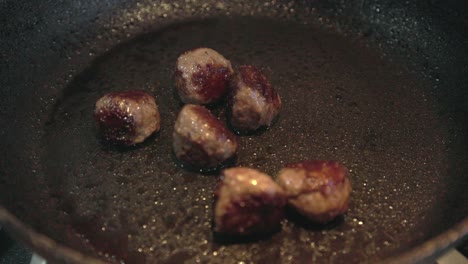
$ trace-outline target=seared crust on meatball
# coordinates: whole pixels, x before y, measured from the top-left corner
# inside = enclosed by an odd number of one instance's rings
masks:
[[[243,132],[251,132],[263,126],[269,126],[280,111],[281,105],[281,99],[270,83],[266,76],[261,73],[255,66],[245,65],[239,67],[237,75],[232,80],[230,84],[230,93],[228,99],[228,116],[231,126],[238,131]]]
[[[257,170],[248,168],[238,167],[224,170],[221,175],[221,181],[218,185],[215,195],[215,232],[236,236],[266,234],[276,230],[279,226],[284,214],[284,207],[286,203],[286,197],[284,191],[267,175]]]
[[[181,100],[185,103],[200,104],[207,104],[215,102],[222,98],[226,93],[229,81],[233,73],[233,70],[230,61],[214,50],[207,48],[198,48],[186,52],[179,56],[177,60],[175,75],[174,75],[176,87]]]
[[[337,216],[343,214],[347,211],[351,192],[351,185],[348,176],[347,169],[339,163],[334,161],[326,161],[312,160],[289,164],[279,172],[277,180],[278,184],[284,189],[288,197],[288,204],[294,208],[301,214],[313,221],[320,223],[325,223],[331,221]]]
[[[110,142],[125,145],[132,145],[143,142],[149,136],[160,129],[160,116],[157,104],[151,94],[144,91],[134,90],[133,91],[111,92],[99,98],[95,105],[94,117],[98,127],[104,139]]]
[[[235,157],[238,145],[236,136],[230,131],[207,109],[198,105],[188,104],[183,107],[179,114],[175,123],[173,137],[173,149],[177,158],[185,164],[197,169],[213,169],[232,158]]]

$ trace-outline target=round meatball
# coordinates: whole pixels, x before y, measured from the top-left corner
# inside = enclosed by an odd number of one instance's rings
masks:
[[[175,82],[178,93],[181,99],[184,103],[201,104],[207,104],[215,102],[222,98],[226,93],[233,70],[230,61],[214,50],[207,48],[199,48],[182,53],[177,60],[175,75]]]
[[[228,118],[232,127],[239,132],[251,132],[263,126],[269,126],[280,111],[281,105],[281,101],[280,97],[276,92],[266,77],[256,67],[247,65],[239,67],[238,73],[232,80],[230,85],[231,89],[228,100]]]
[[[351,192],[351,185],[348,176],[347,169],[342,165],[334,161],[324,161],[312,160],[289,164],[279,172],[277,180],[278,184],[284,189],[288,197],[288,204],[294,208],[301,214],[311,220],[320,223],[325,223],[330,221],[339,215],[343,214],[347,211]]]
[[[271,232],[277,230],[284,215],[284,207],[286,204],[286,197],[284,191],[272,180],[270,176],[254,169],[239,167],[224,170],[221,175],[221,181],[218,185],[215,195],[215,232],[231,235],[251,235],[266,234]]]
[[[178,116],[174,126],[173,141],[173,149],[176,156],[181,162],[190,166],[196,169],[213,169],[227,161],[235,157],[238,145],[236,136],[231,132],[207,109],[198,105],[188,104],[183,107]]]
[[[134,90],[132,91],[112,92],[103,96],[96,102],[95,106],[94,117],[98,127],[104,139],[110,142],[129,146],[142,142],[152,134],[160,129],[160,116],[157,105],[153,97],[145,91]]]

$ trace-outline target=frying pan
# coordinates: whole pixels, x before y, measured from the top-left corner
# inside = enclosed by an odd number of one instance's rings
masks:
[[[330,263],[386,262],[407,263],[431,261],[448,247],[461,242],[468,232],[467,158],[468,108],[468,26],[466,1],[201,1],[53,1],[0,1],[1,37],[0,92],[0,148],[0,221],[11,234],[54,263],[171,263],[190,262],[234,263],[297,262]],[[353,188],[350,209],[346,215],[325,226],[313,225],[289,211],[280,231],[268,237],[250,241],[226,241],[212,234],[212,194],[218,175],[185,171],[174,160],[171,148],[172,125],[182,105],[176,95],[172,78],[175,60],[181,52],[200,46],[213,48],[231,60],[233,65],[252,64],[262,68],[282,97],[283,109],[277,122],[265,131],[241,137],[237,165],[257,168],[274,176],[285,163],[309,159],[337,159],[348,167]],[[108,146],[100,141],[92,117],[94,102],[107,91],[143,89],[152,93],[159,104],[163,128],[141,145],[130,148]],[[211,108],[221,120],[225,120],[222,104]]]

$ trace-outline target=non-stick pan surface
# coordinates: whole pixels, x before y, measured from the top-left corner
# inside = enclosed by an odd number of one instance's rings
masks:
[[[65,48],[52,51],[64,55],[59,61],[63,68],[49,66],[45,71],[48,75],[31,80],[26,77],[23,86],[40,85],[28,98],[19,97],[22,114],[28,116],[3,129],[6,135],[2,145],[14,153],[2,162],[0,199],[5,207],[36,230],[73,249],[111,262],[140,263],[180,263],[184,261],[221,263],[280,262],[346,263],[373,262],[401,254],[440,234],[462,220],[467,214],[466,201],[466,127],[449,103],[459,103],[452,94],[441,98],[439,90],[455,84],[467,84],[461,68],[449,72],[448,62],[432,64],[441,54],[426,59],[424,51],[413,50],[413,39],[389,41],[368,25],[343,23],[340,19],[332,20],[311,7],[301,10],[299,3],[244,6],[232,9],[227,3],[204,6],[216,10],[216,17],[181,18],[191,13],[172,4],[159,4],[154,10],[166,10],[153,19],[138,19],[148,6],[142,5],[118,11],[112,15],[131,21],[122,28],[111,28],[94,36],[78,37],[83,47],[68,55]],[[232,61],[233,65],[252,64],[262,68],[282,97],[283,106],[279,120],[267,130],[241,137],[237,165],[257,168],[274,176],[285,163],[309,159],[331,159],[340,161],[348,167],[353,188],[350,208],[347,214],[326,226],[315,226],[289,211],[280,231],[267,238],[250,241],[227,241],[212,232],[213,191],[217,180],[216,173],[205,174],[187,171],[176,163],[172,151],[172,126],[182,105],[175,91],[172,76],[176,57],[186,50],[201,46],[213,48]],[[112,147],[100,141],[92,116],[95,101],[106,92],[141,88],[154,94],[161,113],[162,129],[140,146],[129,148]],[[210,106],[218,117],[225,122],[223,104]],[[452,87],[452,92],[466,97],[466,89]],[[241,17],[243,8],[253,11],[251,15]],[[467,109],[460,105],[455,108],[465,114]],[[117,46],[115,40],[130,39]],[[453,50],[447,50],[445,54],[450,60]],[[443,77],[457,77],[447,81]],[[463,234],[457,233],[452,241]]]

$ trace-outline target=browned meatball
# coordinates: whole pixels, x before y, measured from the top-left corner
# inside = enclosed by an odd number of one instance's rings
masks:
[[[240,66],[237,75],[232,80],[230,85],[231,89],[228,100],[228,118],[232,127],[241,132],[251,132],[263,126],[269,126],[280,111],[281,105],[281,101],[280,97],[276,92],[268,80],[258,69],[253,66]]]
[[[228,84],[233,72],[230,61],[214,50],[207,48],[198,48],[186,52],[178,57],[176,67],[175,78],[176,88],[181,99],[184,103],[201,104],[206,104],[215,102],[224,96],[227,90]]]
[[[284,191],[267,175],[257,170],[248,168],[237,167],[224,170],[221,175],[221,181],[218,186],[215,195],[216,200],[215,207],[215,231],[221,233],[232,235],[244,235],[265,234],[275,230],[279,227],[280,222],[283,218],[284,207],[286,203],[286,197]]]
[[[94,115],[98,128],[102,134],[104,139],[110,142],[126,145],[132,145],[143,142],[149,136],[160,129],[160,116],[157,105],[153,97],[148,93],[144,91],[133,90],[133,91],[112,92],[103,96],[96,102],[95,107]]]
[[[312,160],[289,164],[279,172],[277,182],[285,191],[288,197],[288,203],[300,213],[309,219],[316,222],[325,223],[346,212],[348,208],[351,190],[351,185],[348,176],[347,169],[342,165],[334,161],[324,161]]]
[[[223,125],[211,112],[202,106],[190,104],[183,107],[178,116],[174,127],[173,140],[173,147],[176,157],[185,164],[197,169],[211,169],[217,167],[235,156],[238,146],[237,141],[237,137],[227,129]]]

